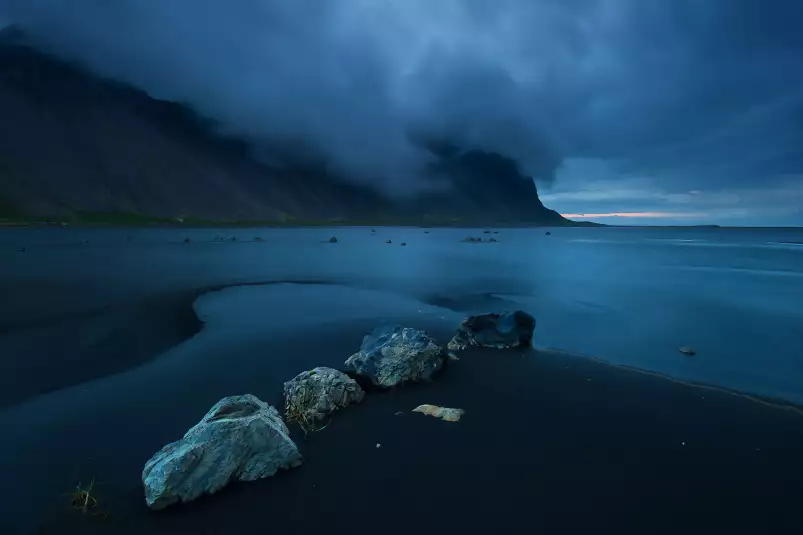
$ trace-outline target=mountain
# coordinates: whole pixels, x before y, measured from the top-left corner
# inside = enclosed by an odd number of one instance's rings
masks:
[[[94,75],[81,67],[30,47],[16,32],[4,32],[0,44],[0,220],[33,217],[73,218],[84,214],[129,214],[144,218],[191,218],[219,221],[301,222],[338,221],[438,224],[499,222],[552,225],[571,224],[541,204],[533,181],[521,175],[513,160],[492,152],[431,149],[435,160],[430,172],[452,184],[448,190],[404,200],[387,198],[370,188],[338,179],[318,164],[267,165],[256,160],[247,141],[218,135],[212,122],[179,103],[158,100],[136,88]]]

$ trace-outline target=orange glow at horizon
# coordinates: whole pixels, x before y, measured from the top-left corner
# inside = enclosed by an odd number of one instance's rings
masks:
[[[577,214],[561,214],[563,217],[571,219],[586,218],[599,218],[614,217],[637,218],[660,218],[664,217],[668,218],[679,217],[696,217],[703,214],[687,213],[659,212],[618,212],[616,213],[599,213]]]

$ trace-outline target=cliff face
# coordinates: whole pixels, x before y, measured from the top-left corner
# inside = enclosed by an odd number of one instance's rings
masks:
[[[9,214],[64,215],[77,211],[134,213],[164,217],[190,216],[218,220],[350,220],[355,221],[488,222],[501,221],[540,224],[563,224],[567,221],[541,205],[533,182],[520,175],[513,161],[496,154],[474,151],[440,155],[432,171],[447,177],[455,185],[450,191],[402,201],[384,198],[372,189],[339,181],[319,169],[294,166],[268,167],[255,161],[246,142],[216,136],[206,122],[181,104],[155,100],[142,91],[91,75],[80,68],[7,39],[0,46],[0,218]]]

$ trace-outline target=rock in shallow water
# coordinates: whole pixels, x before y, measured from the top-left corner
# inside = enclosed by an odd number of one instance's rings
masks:
[[[451,350],[462,350],[469,346],[500,348],[529,347],[532,343],[532,339],[536,321],[531,315],[519,310],[512,312],[505,312],[471,316],[463,320],[459,328],[447,347]]]
[[[378,327],[364,337],[360,351],[345,361],[345,370],[370,379],[376,386],[391,387],[406,381],[414,381],[429,380],[443,365],[445,356],[443,350],[423,331],[396,325]]]
[[[302,372],[290,381],[284,383],[284,391],[287,411],[297,415],[305,421],[315,421],[323,418],[328,414],[352,404],[361,402],[365,394],[361,387],[350,377],[340,371],[325,367],[318,367],[312,370]]]
[[[142,475],[147,505],[153,509],[162,509],[179,501],[188,502],[206,493],[211,494],[233,481],[251,481],[272,476],[279,470],[299,466],[302,462],[302,456],[289,436],[289,432],[276,409],[251,394],[224,398],[214,405],[198,424],[193,427],[179,440],[165,446],[146,463]]]

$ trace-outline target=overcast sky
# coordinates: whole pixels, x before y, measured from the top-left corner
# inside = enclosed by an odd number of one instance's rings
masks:
[[[21,24],[38,41],[105,74],[132,82],[158,97],[186,101],[238,133],[263,141],[302,142],[324,155],[346,175],[396,193],[421,187],[418,171],[428,155],[410,143],[407,133],[412,129],[441,134],[468,146],[498,151],[517,159],[525,171],[536,177],[544,203],[560,212],[599,221],[659,224],[803,225],[803,0],[57,0],[0,0],[0,22]]]

